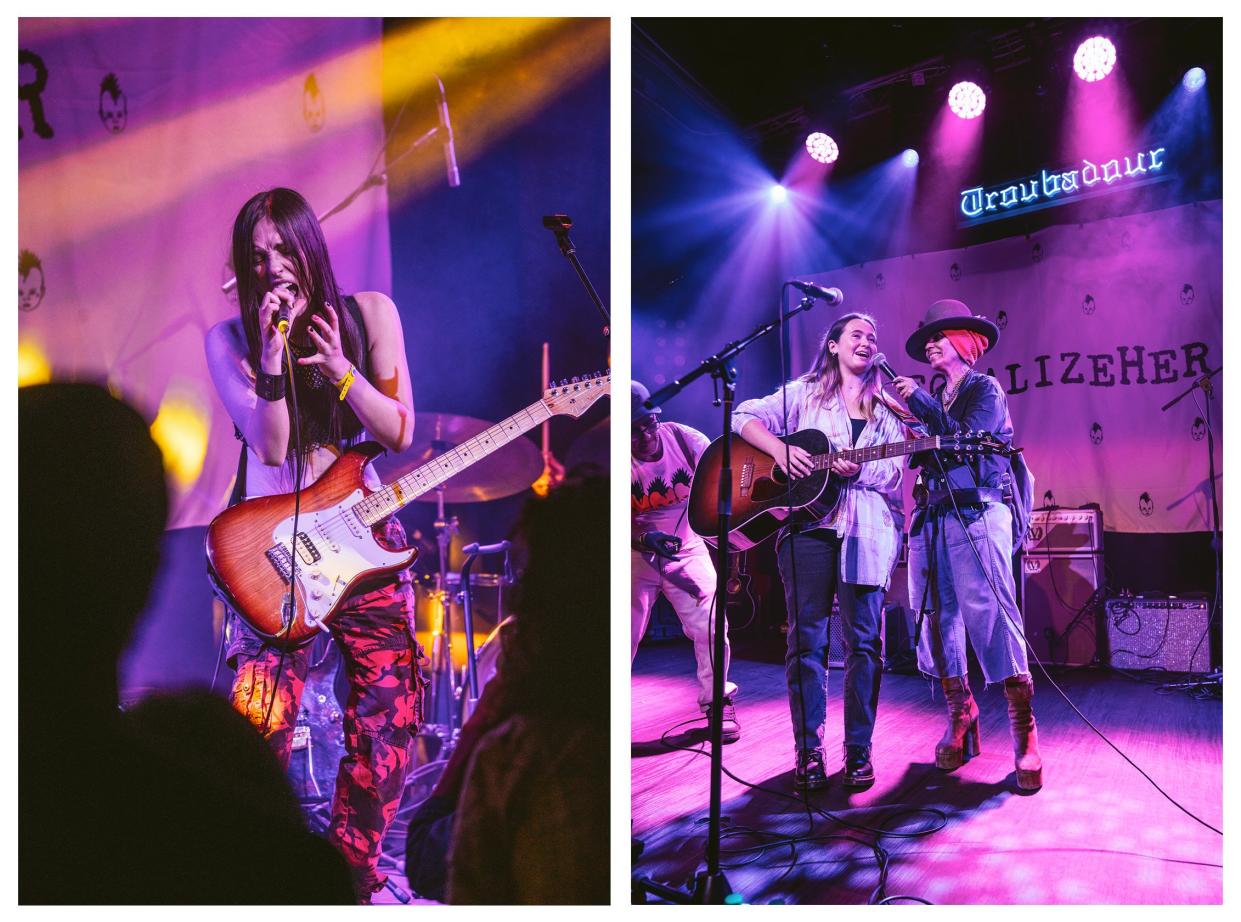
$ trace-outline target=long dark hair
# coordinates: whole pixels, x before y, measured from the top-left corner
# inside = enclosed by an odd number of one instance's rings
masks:
[[[265,218],[271,220],[296,265],[300,284],[309,290],[300,293],[308,300],[307,315],[325,316],[324,303],[331,304],[338,316],[344,353],[353,364],[360,368],[361,337],[348,311],[333,272],[326,243],[319,222],[305,199],[293,189],[278,187],[255,194],[243,205],[234,222],[232,237],[232,260],[237,279],[238,301],[252,370],[258,370],[262,344],[259,315],[259,306],[265,293],[255,271],[252,256],[255,227]],[[320,433],[322,438],[311,437],[312,444],[304,446],[308,451],[315,444],[351,442],[361,434],[361,423],[332,387],[314,388],[300,386],[296,395],[303,433]],[[293,402],[290,398],[287,402],[291,425],[293,421]],[[293,452],[292,440],[289,451],[290,460]]]
[[[608,519],[608,479],[596,465],[582,464],[570,471],[565,480],[546,496],[528,499],[515,531],[519,557],[524,557],[524,570],[513,598],[514,621],[501,634],[502,661],[500,669],[512,709],[517,712],[586,715],[607,725],[609,691],[609,566],[605,532]]]
[[[810,370],[798,379],[811,385],[812,391],[822,403],[826,404],[841,388],[842,380],[838,356],[828,349],[828,342],[839,343],[847,325],[851,320],[859,319],[869,324],[878,332],[878,325],[873,317],[865,313],[851,312],[841,316],[830,326],[823,336],[814,362]],[[862,376],[864,404],[868,417],[873,415],[875,403],[882,384],[877,367],[872,364]]]

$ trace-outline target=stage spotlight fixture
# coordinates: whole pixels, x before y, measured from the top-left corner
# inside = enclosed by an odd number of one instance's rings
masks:
[[[905,150],[902,154],[902,163],[907,167],[912,168],[918,165],[920,158],[919,153],[914,149],[910,148]]]
[[[1183,78],[1182,83],[1185,89],[1191,92],[1196,92],[1204,86],[1206,81],[1206,73],[1201,67],[1193,67],[1186,72]]]
[[[839,148],[835,141],[829,136],[822,132],[813,132],[806,139],[806,150],[812,158],[820,163],[829,164],[835,161],[839,155]]]
[[[774,204],[783,204],[787,199],[788,194],[786,188],[777,183],[770,186],[769,193],[771,200]]]
[[[1095,82],[1103,79],[1110,74],[1116,61],[1116,48],[1110,40],[1102,36],[1094,36],[1082,42],[1075,53],[1073,61],[1074,70],[1079,78],[1087,82]]]
[[[954,114],[963,119],[973,119],[982,114],[986,104],[986,96],[981,87],[972,82],[965,81],[955,84],[950,90],[948,99],[949,105]]]

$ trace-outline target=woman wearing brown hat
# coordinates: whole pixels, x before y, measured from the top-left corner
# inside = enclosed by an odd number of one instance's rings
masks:
[[[789,613],[786,676],[796,749],[795,786],[807,790],[827,785],[822,743],[826,713],[826,666],[833,595],[839,598],[846,647],[844,689],[844,786],[869,787],[876,779],[870,756],[882,671],[882,603],[899,551],[903,521],[900,504],[903,459],[883,459],[861,465],[837,459],[831,470],[845,480],[838,506],[822,520],[787,526],[777,538],[777,555]],[[825,333],[812,370],[765,398],[743,401],[735,410],[732,428],[746,440],[779,460],[784,458],[786,446],[776,435],[813,428],[823,431],[835,448],[878,446],[903,439],[903,425],[884,401],[874,360],[878,350],[876,321],[864,314],[848,313],[837,319]],[[789,446],[789,469],[795,477],[810,473],[809,454],[798,446]]]
[[[1014,743],[1017,785],[1021,790],[1037,790],[1042,785],[1042,765],[1031,704],[1033,685],[1027,662],[1022,617],[1016,605],[1012,564],[1012,513],[1002,498],[1011,478],[1009,460],[1001,455],[971,455],[965,461],[929,453],[912,457],[911,465],[921,465],[928,492],[927,507],[916,514],[910,529],[909,577],[910,601],[924,617],[917,649],[921,671],[940,678],[948,702],[948,728],[936,748],[936,765],[951,771],[979,752],[978,709],[967,680],[966,640],[972,643],[987,683],[1003,681]],[[936,301],[905,345],[909,356],[948,378],[938,400],[905,376],[896,378],[893,385],[933,436],[985,430],[1011,444],[1013,430],[1003,389],[995,378],[972,369],[980,357],[998,342],[999,328],[957,300]]]

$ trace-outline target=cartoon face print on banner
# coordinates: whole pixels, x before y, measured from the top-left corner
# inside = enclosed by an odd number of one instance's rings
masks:
[[[999,329],[1002,330],[1006,329],[1008,322],[1008,316],[1005,310],[1001,310],[997,312],[996,320],[996,324]]]
[[[118,134],[125,129],[127,122],[127,99],[120,86],[119,81],[115,73],[108,73],[101,82],[99,94],[99,105],[98,110],[100,119],[104,127],[109,133]]]
[[[1148,492],[1144,492],[1139,496],[1138,504],[1139,512],[1144,516],[1148,517],[1154,514],[1154,503],[1152,498]]]
[[[950,267],[949,271],[950,277],[954,282],[961,280],[962,272],[960,265],[954,262]]]
[[[46,65],[40,56],[23,48],[18,55],[19,71],[19,99],[27,103],[34,131],[37,136],[44,139],[51,139],[54,135],[53,126],[46,120],[42,97],[49,75]],[[25,135],[19,123],[19,141]],[[25,79],[27,74],[31,74],[31,79]]]
[[[38,256],[31,251],[23,249],[19,253],[19,310],[25,312],[33,311],[40,305],[45,293],[45,283],[42,263]]]
[[[1096,304],[1095,300],[1091,294],[1087,294],[1082,303],[1082,310],[1085,315],[1089,316],[1094,314],[1096,310]]]
[[[1206,427],[1205,420],[1201,417],[1196,417],[1193,422],[1191,428],[1191,438],[1195,441],[1200,441],[1204,439],[1206,434]]]
[[[1099,445],[1103,440],[1103,430],[1101,426],[1097,421],[1092,426],[1089,432],[1090,442],[1095,445]]]
[[[311,132],[318,132],[323,128],[326,118],[326,106],[324,98],[319,88],[314,72],[308,75],[304,84],[303,99],[303,116]]]
[[[1185,283],[1179,295],[1181,304],[1185,306],[1191,305],[1195,299],[1195,292],[1193,287],[1190,283]]]

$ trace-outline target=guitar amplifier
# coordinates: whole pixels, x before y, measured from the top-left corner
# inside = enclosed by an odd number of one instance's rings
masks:
[[[1024,543],[1026,554],[1085,554],[1101,552],[1103,527],[1101,510],[1093,508],[1065,509],[1036,510],[1032,512]]]
[[[1137,670],[1160,669],[1172,672],[1205,673],[1210,669],[1210,640],[1207,635],[1210,614],[1208,601],[1171,598],[1137,598],[1109,598],[1105,611],[1106,636],[1110,665],[1116,668]]]
[[[1102,555],[1027,555],[1022,562],[1024,588],[1022,601],[1026,640],[1030,649],[1044,665],[1088,665],[1096,660],[1099,642],[1099,607],[1097,594],[1102,585]]]

